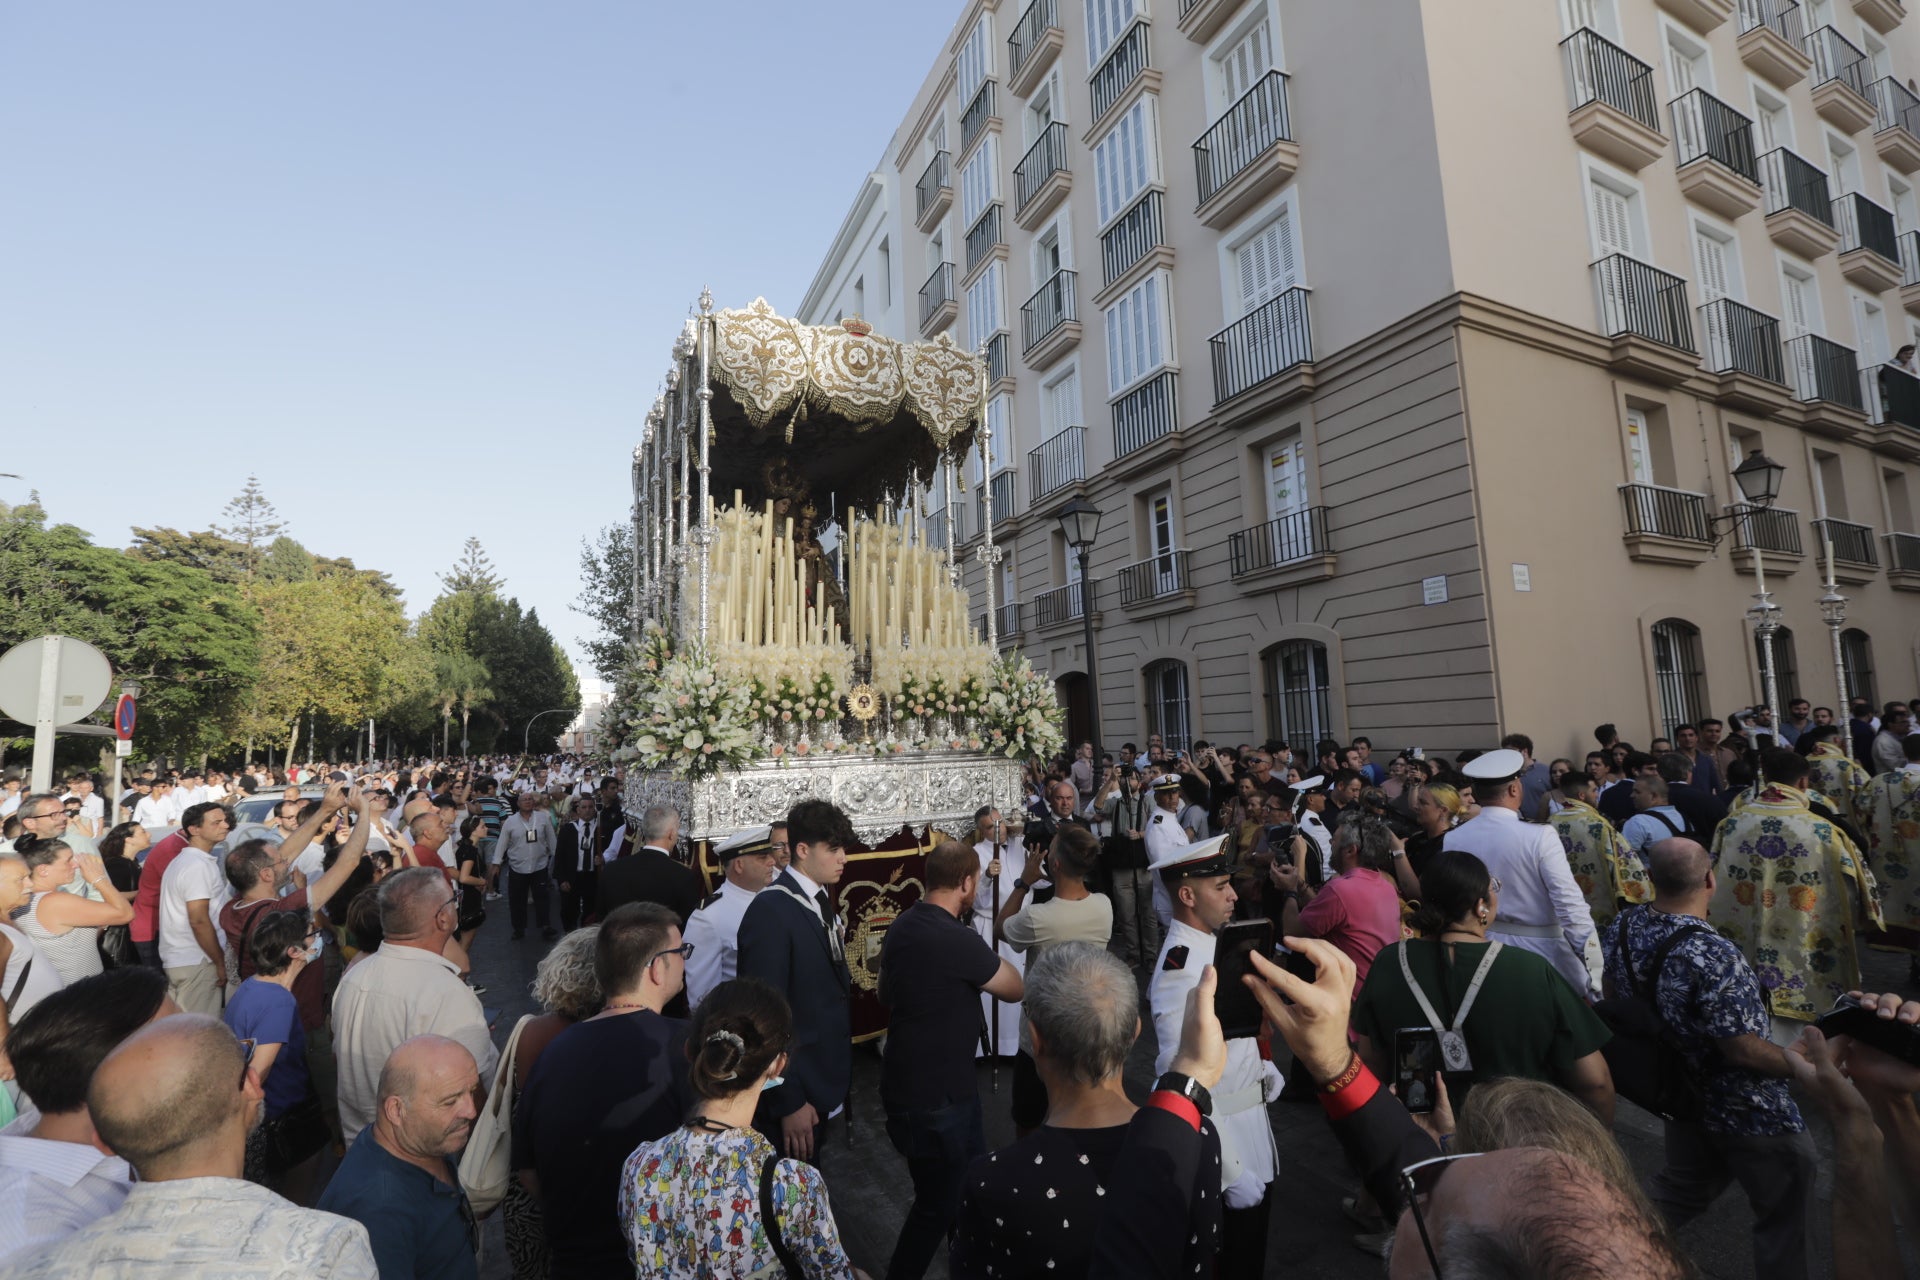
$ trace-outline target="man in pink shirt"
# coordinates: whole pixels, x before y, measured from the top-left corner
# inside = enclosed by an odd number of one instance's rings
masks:
[[[1268,874],[1285,902],[1280,935],[1320,937],[1333,944],[1354,961],[1356,972],[1355,991],[1357,995],[1378,952],[1401,939],[1401,903],[1392,872],[1392,860],[1397,856],[1391,831],[1383,819],[1369,814],[1341,822],[1334,830],[1332,860],[1335,877],[1316,890],[1302,876],[1298,838],[1294,858],[1276,858]]]
[[[151,848],[143,862],[140,883],[134,902],[134,917],[130,925],[130,935],[143,961],[151,967],[159,968],[157,923],[162,879],[168,867],[182,851],[191,845],[209,853],[227,834],[230,824],[225,810],[219,804],[201,803],[190,807],[183,813],[181,827]]]

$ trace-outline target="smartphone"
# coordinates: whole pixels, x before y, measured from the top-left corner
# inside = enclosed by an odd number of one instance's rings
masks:
[[[1841,996],[1832,1009],[1819,1017],[1815,1024],[1826,1036],[1844,1035],[1888,1054],[1910,1065],[1920,1065],[1920,1028],[1894,1020],[1881,1018],[1874,1012],[1864,1008],[1850,996]]]
[[[1398,1028],[1394,1034],[1394,1065],[1396,1090],[1402,1103],[1411,1114],[1426,1114],[1432,1112],[1437,1102],[1437,1080],[1440,1058],[1438,1031],[1430,1027]]]
[[[1265,957],[1271,958],[1274,941],[1274,928],[1271,918],[1232,921],[1219,932],[1216,945],[1216,990],[1214,1008],[1226,1039],[1249,1038],[1257,1035],[1262,1025],[1263,1012],[1255,995],[1241,979],[1253,971],[1250,956],[1256,952]]]

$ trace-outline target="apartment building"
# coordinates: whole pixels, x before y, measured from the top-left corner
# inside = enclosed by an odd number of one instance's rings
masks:
[[[1056,677],[1078,736],[1089,703],[1082,611],[1094,618],[1102,737],[1111,745],[1158,731],[1170,741],[1370,736],[1380,746],[1486,747],[1503,731],[1529,731],[1543,754],[1573,754],[1602,720],[1639,743],[1676,723],[1758,702],[1763,687],[1750,617],[1757,555],[1781,612],[1774,647],[1780,696],[1836,702],[1835,639],[1853,692],[1905,697],[1920,687],[1920,381],[1885,365],[1920,334],[1920,33],[1897,0],[1417,0],[1005,0],[968,3],[797,310],[815,324],[858,312],[895,338],[952,337],[990,353],[993,456],[948,508],[978,607],[988,571],[972,554],[991,494],[998,637]],[[1775,507],[1743,521],[1731,468],[1756,448],[1787,467]],[[1052,513],[1076,494],[1104,512],[1086,583]],[[1846,617],[1837,631],[1821,612],[1829,550]]]

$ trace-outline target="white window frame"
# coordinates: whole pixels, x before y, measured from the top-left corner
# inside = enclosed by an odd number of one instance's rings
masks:
[[[1711,49],[1706,37],[1661,12],[1660,16],[1660,54],[1668,101],[1681,96],[1682,91],[1675,86],[1671,61],[1671,54],[1675,45],[1692,47],[1698,51],[1695,56],[1704,69],[1704,74],[1695,86],[1717,97],[1718,91]]]
[[[1652,253],[1646,206],[1645,191],[1641,183],[1623,171],[1588,156],[1582,156],[1582,202],[1589,228],[1591,261],[1598,261],[1612,252],[1603,245],[1593,218],[1590,185],[1596,182],[1625,197],[1628,201],[1629,231],[1633,241],[1629,251],[1632,257],[1649,265],[1658,266]]]
[[[1107,339],[1109,400],[1115,400],[1164,370],[1174,367],[1174,320],[1168,301],[1172,295],[1171,273],[1160,270],[1149,273],[1103,311],[1103,321]],[[1150,289],[1161,347],[1157,360],[1148,360],[1135,369],[1120,369],[1121,345],[1114,340],[1115,323],[1131,323],[1131,317],[1116,321],[1116,314],[1129,304],[1136,308],[1143,305]]]
[[[1222,299],[1230,300],[1233,310],[1231,319],[1238,319],[1247,314],[1245,300],[1241,297],[1236,256],[1238,251],[1285,213],[1288,219],[1298,271],[1297,287],[1306,287],[1308,283],[1304,251],[1304,237],[1297,188],[1291,185],[1246,216],[1218,241],[1218,267],[1222,284]]]
[[[1260,510],[1268,522],[1302,513],[1313,505],[1313,467],[1307,446],[1308,436],[1301,425],[1294,425],[1258,445],[1260,481]],[[1298,456],[1298,491],[1289,510],[1282,512],[1275,511],[1273,455],[1280,449],[1292,449]]]
[[[1209,121],[1218,120],[1233,103],[1225,99],[1224,80],[1220,59],[1263,20],[1268,26],[1271,69],[1285,70],[1286,62],[1277,0],[1259,0],[1259,3],[1248,5],[1244,14],[1219,34],[1204,50],[1203,69]]]
[[[955,79],[956,95],[961,111],[970,104],[984,82],[993,77],[995,70],[995,42],[993,38],[992,11],[982,12],[955,57]]]
[[[1650,418],[1645,410],[1628,406],[1623,417],[1623,442],[1626,452],[1626,473],[1630,484],[1656,485],[1659,472],[1654,460]],[[1644,468],[1644,474],[1637,474],[1637,463]]]
[[[1885,174],[1888,200],[1887,206],[1894,215],[1897,236],[1920,228],[1920,191],[1916,191],[1915,184],[1903,175],[1896,174],[1889,169]],[[1907,193],[1908,214],[1904,222],[1902,217],[1901,200],[1896,191],[1903,191]]]
[[[1078,420],[1084,416],[1084,385],[1079,383],[1080,363],[1077,356],[1066,361],[1042,381],[1040,401],[1041,441],[1049,439],[1070,427],[1085,425]],[[1068,421],[1053,421],[1051,408],[1055,402],[1055,390],[1072,378],[1079,393],[1073,405],[1073,412]]]
[[[1811,303],[1807,332],[1824,337],[1830,336],[1824,313],[1824,301],[1821,294],[1819,274],[1811,263],[1784,252],[1776,252],[1776,273],[1779,278],[1790,274],[1802,279],[1810,286],[1806,293]],[[1780,289],[1780,312],[1783,341],[1789,337],[1785,330],[1789,319],[1785,305],[1784,278],[1777,281]]]
[[[1775,115],[1784,126],[1785,138],[1775,138],[1775,145],[1786,148],[1798,155],[1797,132],[1790,100],[1781,90],[1757,76],[1749,75],[1750,101],[1755,123],[1756,148],[1761,142],[1758,131],[1762,114]]]
[[[976,351],[994,334],[1007,328],[1007,311],[1004,287],[1003,263],[996,260],[987,264],[966,291],[969,343]]]
[[[1856,355],[1862,368],[1872,368],[1887,362],[1895,349],[1887,324],[1887,308],[1878,296],[1855,289],[1849,289],[1849,310],[1854,332],[1854,342]],[[1866,332],[1862,326],[1863,312],[1867,307],[1879,311],[1878,346],[1869,354]]]
[[[1697,211],[1690,211],[1689,222],[1690,239],[1688,249],[1693,261],[1693,279],[1696,285],[1693,302],[1702,306],[1706,300],[1698,284],[1705,274],[1698,259],[1696,237],[1703,230],[1711,237],[1722,242],[1727,251],[1728,271],[1728,291],[1725,296],[1744,305],[1749,300],[1738,232],[1734,225]]]
[[[1126,111],[1114,119],[1093,148],[1094,189],[1097,225],[1103,232],[1136,202],[1146,190],[1162,183],[1163,177],[1160,160],[1158,109],[1156,94],[1144,94]],[[1142,180],[1124,195],[1116,195],[1111,208],[1103,211],[1101,203],[1105,183],[1103,158],[1122,154],[1121,140],[1129,125],[1137,117],[1142,154],[1140,158],[1144,172]],[[1112,188],[1119,191],[1117,183]]]
[[[1866,168],[1860,148],[1848,137],[1831,128],[1823,130],[1827,162],[1826,166],[1830,196],[1836,200],[1846,194],[1866,194]],[[1852,188],[1843,191],[1840,186],[1845,168],[1841,156],[1851,156],[1856,182]]]
[[[1040,124],[1036,104],[1045,102],[1050,118],[1049,123],[1071,124],[1067,114],[1068,96],[1064,88],[1060,67],[1056,64],[1029,96],[1022,110],[1024,125],[1024,147],[1030,149],[1039,139],[1046,126]]]
[[[923,141],[924,163],[930,163],[939,152],[947,150],[947,122],[943,113],[930,127]]]
[[[1001,198],[998,177],[998,137],[990,132],[979,144],[960,173],[960,210],[963,234],[971,228],[991,205]],[[977,189],[981,191],[976,208],[974,201]]]
[[[1085,26],[1089,77],[1100,65],[1119,41],[1137,20],[1143,16],[1145,7],[1141,0],[1085,0]],[[1113,13],[1112,28],[1106,34],[1105,42],[1100,42],[1102,19],[1101,10],[1109,10]]]
[[[1599,21],[1592,27],[1601,37],[1617,44],[1619,40],[1619,18],[1616,0],[1589,0],[1584,4],[1579,0],[1561,0],[1559,8],[1563,36],[1569,36],[1580,26],[1588,24],[1575,22],[1575,6],[1591,8]]]

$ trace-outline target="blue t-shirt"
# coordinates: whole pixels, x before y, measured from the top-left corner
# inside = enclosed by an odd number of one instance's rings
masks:
[[[306,1098],[312,1088],[305,1052],[305,1033],[299,1018],[297,1002],[291,991],[258,977],[246,979],[228,1000],[222,1018],[237,1038],[254,1040],[257,1046],[281,1044],[265,1083],[266,1116],[276,1118]]]

